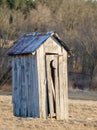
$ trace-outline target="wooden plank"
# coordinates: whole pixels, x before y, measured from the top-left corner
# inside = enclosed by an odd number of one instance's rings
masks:
[[[32,57],[31,61],[30,64],[31,62],[31,67],[30,80],[30,93],[29,91],[30,96],[29,94],[30,98],[29,99],[30,105],[31,109],[30,107],[31,111],[31,114],[34,118],[35,116],[35,108],[36,110],[35,105],[35,100],[36,98],[35,95],[36,97],[35,92],[35,78],[37,77],[34,77],[34,71],[35,67],[34,69],[35,60],[34,62],[34,57]],[[36,101],[36,103],[37,103],[37,102]]]
[[[26,113],[27,115],[26,110],[26,93],[25,86],[26,88],[25,79],[25,58],[23,57],[21,57],[21,115],[22,117],[26,117]]]
[[[56,107],[56,119],[59,120],[60,118],[60,105],[59,94],[60,90],[59,85],[59,77],[58,72],[59,68],[58,57],[56,54],[54,57],[54,65],[56,69],[55,70],[55,91],[56,97],[55,101]]]
[[[38,81],[39,95],[39,109],[40,113],[39,111],[40,115],[40,119],[41,118],[45,119],[47,117],[46,112],[46,84],[45,80],[46,82],[45,69],[45,57],[43,45],[41,45],[41,46],[37,51],[37,65],[38,77]]]
[[[60,56],[59,59],[59,81],[60,85],[59,83],[60,89],[59,95],[60,97],[59,96],[60,104],[60,119],[63,120],[65,119],[65,104],[64,97],[65,89],[64,82],[66,77],[64,76],[63,75],[64,70],[65,72],[65,68],[63,64],[64,64],[63,61],[63,56]],[[64,78],[63,79],[63,77],[64,77]]]
[[[15,93],[15,61],[13,56],[12,61],[12,101],[13,105],[14,103],[15,98],[14,100]]]
[[[33,115],[34,117],[38,114],[35,112],[37,108],[36,105],[38,100],[37,99],[37,95],[36,91],[37,93],[37,88],[35,84],[35,81],[37,77],[35,75],[35,56],[33,56],[33,60],[32,64],[33,68],[33,81],[34,79],[33,86],[33,102],[34,108],[32,105],[33,109]]]
[[[18,90],[18,101],[19,105],[18,103],[19,107],[19,116],[21,116],[21,57],[17,57],[19,58],[19,65],[18,69],[19,73],[18,71],[19,74],[18,79],[19,83],[17,84],[19,85]]]
[[[22,114],[23,116],[34,117],[39,117],[39,104],[38,106],[39,102],[38,95],[38,89],[37,91],[38,87],[35,85],[37,85],[36,80],[37,82],[37,77],[35,77],[36,73],[35,66],[36,68],[36,65],[35,60],[36,60],[35,56],[29,55],[27,56],[25,56],[24,60],[22,57],[22,65],[20,66],[24,67],[22,66],[26,67],[23,69],[25,70],[21,70],[22,72],[21,72],[22,74],[22,85],[21,96],[22,94],[21,107]],[[23,74],[23,71],[25,72]]]
[[[32,60],[29,56],[29,63],[27,58],[27,62],[28,62],[26,65],[27,71],[27,75],[28,89],[28,117],[31,117],[32,116],[32,112],[33,110],[31,106],[32,102],[33,99],[31,98],[32,94],[33,94],[31,90],[31,86],[33,82],[32,78],[33,80],[32,69]],[[28,67],[29,65],[29,69]]]
[[[20,92],[21,88],[20,90],[21,84],[21,69],[20,64],[21,66],[21,61],[20,57],[17,57],[17,62],[16,60],[17,64],[17,104],[18,112],[18,116],[20,116],[20,103],[21,105],[20,99],[21,93]]]
[[[38,82],[37,78],[36,61],[36,57],[31,55],[27,56],[24,56],[20,57],[20,56],[15,58],[12,63],[14,67],[13,68],[13,72],[12,70],[13,75],[16,75],[13,78],[13,103],[14,111],[14,115],[19,116],[26,117],[28,116],[39,117],[39,104],[38,89],[38,85],[37,81]]]
[[[61,46],[57,40],[54,39],[56,38],[50,37],[49,36],[48,40],[45,41],[44,45],[44,49],[45,53],[54,53],[52,52],[56,53],[61,54]]]
[[[64,98],[64,102],[65,104],[64,107],[65,105],[64,110],[65,114],[64,117],[67,121],[68,119],[68,73],[67,69],[68,71],[67,66],[67,53],[64,49],[63,51],[63,65],[64,67],[63,71],[63,75],[64,83],[63,81],[64,91],[64,96],[63,94]]]
[[[51,75],[50,61],[52,60],[50,55],[46,55],[46,67],[47,75],[47,79],[48,93],[49,105],[50,117],[51,119],[54,115],[54,103],[53,96],[54,98],[53,91],[55,91],[51,88],[55,88],[53,86]]]
[[[14,109],[14,115],[19,116],[20,111],[20,107],[19,96],[19,61],[18,57],[16,57],[12,60],[14,60],[13,63],[14,61],[13,74],[13,83],[14,81],[13,87],[14,85],[13,90],[13,95]]]
[[[18,78],[18,73],[19,75],[18,68],[18,58],[17,56],[15,60],[16,64],[16,69],[15,67],[16,71],[16,76],[15,74],[16,78],[15,76],[16,83],[15,92],[15,99],[16,97],[15,102],[16,100],[15,105],[16,107],[15,108],[16,116],[19,116],[19,112],[18,99],[18,81],[19,83]]]
[[[25,117],[28,117],[28,101],[29,101],[28,97],[28,93],[29,79],[29,74],[30,66],[29,59],[30,61],[29,56],[30,55],[28,55],[24,57],[24,68],[25,66],[24,70],[24,74],[25,84],[24,83],[25,88],[24,86],[25,92],[24,91],[25,98]]]
[[[33,87],[34,87],[34,94],[33,94],[33,99],[34,99],[34,106],[36,106],[34,107],[34,117],[39,117],[39,92],[38,92],[38,75],[37,75],[37,62],[36,62],[36,56],[33,56],[33,61],[32,62],[35,63],[33,64],[33,77],[35,78],[33,80],[35,81],[33,82],[34,84],[33,84]],[[33,61],[34,61],[34,62]]]
[[[16,100],[15,96],[15,92],[16,84],[15,75],[16,71],[15,66],[15,61],[13,56],[12,61],[12,99],[13,107],[13,111],[14,115],[16,115],[15,108],[15,101],[16,103],[15,98]]]

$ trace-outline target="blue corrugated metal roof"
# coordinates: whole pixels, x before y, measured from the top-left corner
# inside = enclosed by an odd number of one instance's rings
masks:
[[[32,53],[33,52],[45,41],[54,33],[52,32],[49,32],[45,33],[35,33],[25,34],[21,36],[18,40],[14,42],[13,46],[9,49],[8,54],[11,55],[21,54]]]
[[[48,39],[51,35],[54,36],[55,36],[55,37],[66,50],[69,51],[69,49],[65,46],[64,45],[60,39],[59,39],[58,35],[57,35],[53,32],[41,33],[37,33],[33,32],[35,33],[26,34],[22,35],[18,40],[14,42],[13,46],[8,50],[7,54],[9,55],[13,55],[24,54],[31,53],[35,51],[36,51],[37,48]]]

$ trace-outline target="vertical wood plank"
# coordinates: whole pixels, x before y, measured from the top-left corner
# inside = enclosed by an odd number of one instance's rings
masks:
[[[20,90],[21,86],[21,66],[20,68],[21,64],[21,60],[18,56],[17,58],[17,98],[18,112],[18,117],[20,115],[20,111],[21,99],[20,101],[21,95],[20,91],[21,89]]]
[[[33,55],[33,60],[32,65],[33,69],[32,74],[33,75],[32,78],[33,82],[32,87],[33,96],[32,94],[33,102],[32,106],[33,110],[33,117],[35,117],[35,111],[37,102],[36,95],[37,97],[36,93],[37,89],[36,91],[35,81],[36,77],[35,76],[35,57]],[[33,108],[33,106],[34,106],[34,107]]]
[[[15,93],[15,61],[13,56],[12,59],[12,101],[13,105],[14,103],[15,98],[14,100]]]
[[[26,93],[25,86],[26,88],[25,77],[25,57],[21,57],[21,115],[22,117],[26,117],[26,113],[27,115],[26,110]]]
[[[19,74],[18,67],[19,69],[18,62],[18,57],[16,57],[16,92],[15,90],[16,96],[16,100],[15,105],[16,103],[16,109],[15,107],[16,111],[16,115],[19,116],[19,112],[18,99],[18,89],[19,85],[18,87],[19,83],[19,79],[18,78]]]
[[[15,57],[13,57],[12,60],[12,99],[13,107],[13,111],[14,115],[16,115],[15,108],[15,103],[16,101],[15,102],[16,98],[15,94],[16,82],[15,78],[16,70],[15,66],[16,68],[15,63]]]
[[[38,93],[37,80],[35,67],[36,65],[35,61],[36,63],[36,56],[34,56],[30,55],[29,58],[29,65],[26,65],[30,67],[28,68],[27,66],[28,70],[27,78],[28,86],[28,116],[31,117],[39,117],[39,107],[38,103],[39,105]]]
[[[65,67],[63,68],[66,68],[66,72],[64,69],[63,74],[64,77],[62,78],[66,78],[65,83],[64,81],[65,87],[65,97],[64,95],[65,99],[65,119],[68,119],[68,73],[67,60],[67,54],[66,50],[64,50],[63,61]]]
[[[30,60],[32,60],[29,56],[29,63],[27,58],[27,62],[26,66],[27,70],[27,75],[28,89],[28,117],[31,117],[32,116],[32,112],[33,110],[31,106],[33,98],[32,100],[31,98],[32,94],[33,94],[31,90],[31,85],[33,82],[32,78],[33,79],[32,75],[33,77],[32,72],[32,61]],[[28,67],[29,65],[29,69]]]
[[[33,67],[33,77],[34,83],[33,81],[34,85],[33,83],[34,89],[34,93],[33,97],[34,101],[34,107],[35,105],[34,110],[34,117],[39,117],[39,98],[38,85],[38,81],[37,70],[36,57],[37,56],[33,56],[33,62],[34,60],[33,64],[34,62]]]
[[[52,56],[46,55],[46,67],[47,75],[47,79],[48,93],[49,105],[50,117],[51,119],[54,115],[54,102],[53,97],[54,97],[53,93],[53,89],[51,88],[54,88],[52,81],[51,74],[50,61],[52,60],[51,57]]]
[[[14,115],[18,116],[16,115],[18,115],[17,110],[17,59],[16,61],[17,58],[15,56],[14,63],[15,63],[14,66],[14,76],[15,80],[14,89]]]
[[[37,65],[38,77],[38,81],[39,95],[39,107],[40,111],[39,109],[40,113],[40,118],[41,118],[45,119],[46,117],[46,86],[45,81],[46,81],[45,77],[46,79],[45,74],[45,57],[43,45],[41,45],[41,46],[37,51]]]
[[[24,87],[25,85],[24,90],[25,88],[24,92],[25,90],[24,96],[25,94],[25,102],[24,100],[25,104],[25,117],[28,117],[28,96],[29,82],[29,74],[30,66],[29,59],[29,55],[28,55],[24,57],[24,76],[25,82]]]
[[[65,70],[66,68],[64,66],[63,60],[63,56],[59,56],[59,80],[60,86],[59,84],[60,88],[59,96],[61,97],[59,97],[60,103],[60,119],[63,120],[65,119],[65,100],[64,99],[65,87],[64,83],[66,78],[63,74],[64,71],[67,71]]]
[[[13,62],[14,62],[13,72],[14,70],[13,75],[13,83],[14,81],[13,88],[13,96],[14,100],[13,98],[14,106],[14,115],[19,116],[20,110],[20,102],[19,98],[20,100],[19,95],[19,58],[17,57],[15,57]]]
[[[30,63],[31,63],[31,67],[30,80],[31,85],[30,86],[30,96],[29,94],[30,98],[30,102],[31,106],[30,105],[31,109],[31,113],[34,118],[35,116],[35,108],[36,110],[35,105],[35,97],[36,99],[35,94],[35,79],[36,77],[34,75],[34,68],[35,70],[34,66],[35,62],[34,60],[34,56],[33,56]],[[31,81],[32,81],[32,82],[31,83]],[[32,94],[31,95],[31,93],[32,93]],[[37,101],[36,102],[37,104]]]
[[[55,98],[56,106],[56,119],[59,120],[60,118],[60,98],[59,100],[60,94],[59,81],[59,74],[58,76],[59,67],[58,56],[56,54],[54,57],[54,65],[56,69],[55,70],[55,93],[56,97],[55,95],[56,99]]]
[[[64,98],[64,101],[65,105],[63,106],[65,106],[64,110],[65,112],[65,116],[64,117],[67,121],[68,117],[68,74],[67,61],[67,53],[64,49],[63,52],[63,67],[64,65],[63,72],[63,79],[65,79],[63,83],[64,89],[64,96],[63,94]]]

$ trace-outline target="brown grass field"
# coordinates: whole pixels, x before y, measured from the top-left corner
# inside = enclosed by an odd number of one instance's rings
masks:
[[[69,117],[68,121],[62,120],[63,121],[58,121],[55,119],[51,119],[43,120],[36,118],[25,118],[17,117],[13,116],[12,100],[12,96],[10,92],[7,92],[0,90],[0,130],[97,130],[97,92],[82,91],[76,90],[70,90],[69,93]]]

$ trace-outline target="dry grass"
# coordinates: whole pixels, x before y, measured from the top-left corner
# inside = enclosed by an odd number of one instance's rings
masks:
[[[67,121],[58,121],[54,119],[40,120],[42,119],[34,118],[25,118],[17,117],[13,116],[12,106],[12,102],[10,93],[2,92],[0,92],[0,130],[36,130],[97,130],[97,101],[95,101],[95,99],[97,100],[97,96],[96,92],[90,92],[85,92],[83,95],[83,92],[75,91],[70,92],[70,98],[72,97],[73,99],[69,99],[69,120]],[[83,96],[83,100],[76,100],[75,101],[74,97],[77,98],[77,96],[82,98]],[[88,99],[88,95],[89,97],[89,100],[84,100],[86,98],[86,94]],[[92,95],[90,97],[89,94],[90,94]],[[90,98],[91,98],[92,98],[91,101]],[[95,93],[95,97],[94,94],[94,93]]]

